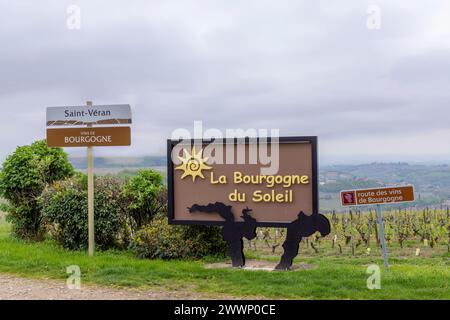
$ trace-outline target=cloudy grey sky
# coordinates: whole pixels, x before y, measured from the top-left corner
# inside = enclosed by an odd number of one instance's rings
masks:
[[[362,0],[341,1],[261,0],[214,0],[70,1],[0,0],[0,105],[1,111],[0,160],[17,147],[45,137],[45,106],[84,104],[86,100],[93,100],[94,104],[129,103],[134,112],[133,147],[98,149],[97,155],[165,154],[165,139],[178,127],[192,129],[194,120],[202,120],[205,128],[279,128],[282,135],[319,135],[321,156],[325,159],[406,160],[450,160],[450,0],[429,0],[366,1]],[[81,27],[78,31],[67,28],[67,7],[77,5],[81,10]],[[381,8],[381,29],[372,30],[367,27],[368,7],[373,4]],[[69,151],[76,155],[86,152],[78,149]]]

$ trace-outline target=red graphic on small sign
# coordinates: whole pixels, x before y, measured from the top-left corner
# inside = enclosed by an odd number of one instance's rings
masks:
[[[341,197],[342,195],[342,204],[345,205],[356,205],[356,197],[355,192],[351,191],[352,192],[342,192]]]

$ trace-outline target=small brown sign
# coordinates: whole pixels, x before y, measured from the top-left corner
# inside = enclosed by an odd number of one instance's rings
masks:
[[[106,146],[127,146],[131,145],[131,131],[130,127],[98,127],[94,128],[73,128],[51,129],[47,129],[47,143],[49,147],[83,147]]]
[[[349,190],[341,192],[341,202],[342,206],[372,205],[392,203],[406,202],[410,202],[414,201],[414,186],[400,186],[402,187],[397,187],[379,188],[369,189]]]

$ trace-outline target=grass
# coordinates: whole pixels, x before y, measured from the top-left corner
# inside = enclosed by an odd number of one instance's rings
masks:
[[[98,252],[96,256],[91,258],[84,252],[72,252],[64,250],[50,240],[40,243],[30,243],[10,237],[10,227],[4,221],[0,221],[0,272],[35,278],[67,279],[66,268],[71,265],[78,265],[81,269],[83,283],[122,287],[153,288],[173,290],[186,290],[224,295],[284,299],[450,299],[450,273],[449,266],[450,254],[442,253],[424,258],[391,259],[391,272],[387,273],[382,270],[381,290],[368,290],[366,286],[367,277],[366,270],[368,265],[374,263],[382,266],[382,260],[377,257],[370,257],[362,255],[354,257],[344,256],[329,256],[325,254],[300,256],[299,261],[315,265],[316,269],[285,272],[252,271],[223,269],[204,269],[204,261],[169,261],[136,259],[131,253],[114,251]],[[276,261],[280,257],[256,251],[248,251],[247,258],[263,259]]]

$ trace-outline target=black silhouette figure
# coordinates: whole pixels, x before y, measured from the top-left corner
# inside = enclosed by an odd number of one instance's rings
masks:
[[[330,233],[330,224],[327,218],[320,214],[314,214],[310,216],[305,215],[302,211],[298,215],[298,219],[294,220],[287,228],[287,234],[286,239],[283,245],[284,252],[279,263],[275,269],[278,270],[288,270],[292,267],[293,259],[297,256],[299,249],[299,244],[303,237],[307,237],[310,236],[316,232],[320,232],[323,237]]]
[[[248,207],[242,210],[242,217],[245,222],[236,222],[232,210],[232,206],[228,206],[222,203],[218,202],[211,204],[211,203],[205,206],[196,204],[189,208],[188,209],[190,213],[197,212],[218,213],[225,221],[222,231],[222,235],[228,246],[228,251],[231,258],[233,267],[245,267],[245,257],[243,251],[243,242],[242,238],[244,237],[250,240],[254,239],[256,235],[257,220],[252,217],[248,214],[252,211]]]

